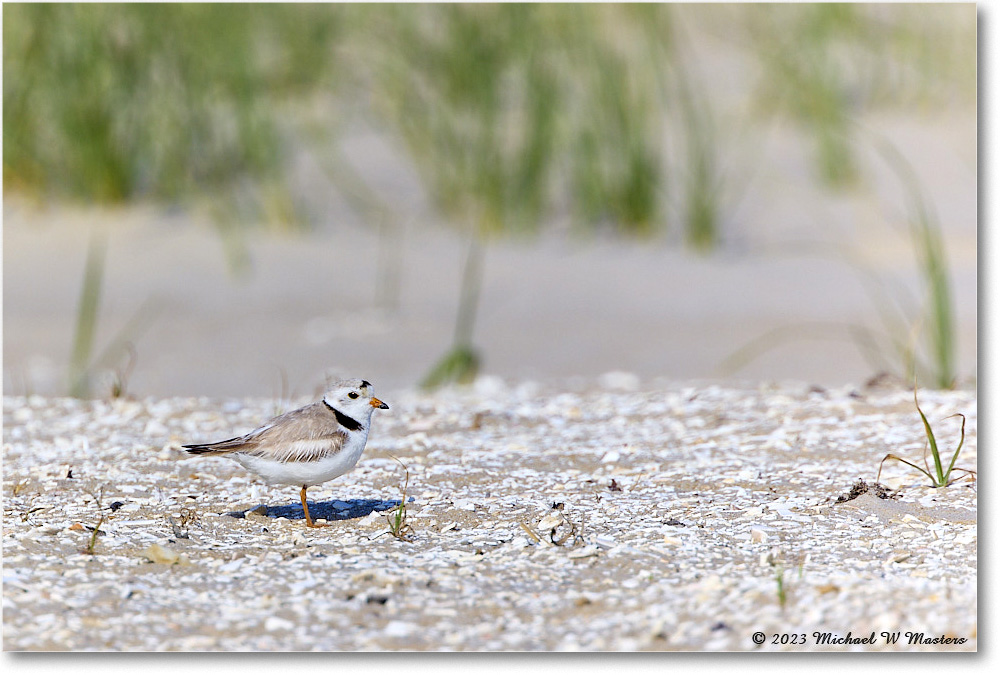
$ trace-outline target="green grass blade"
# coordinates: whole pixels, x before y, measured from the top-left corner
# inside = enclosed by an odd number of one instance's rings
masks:
[[[915,388],[914,393],[914,399],[916,407],[923,423],[930,447],[935,466],[935,470],[937,474],[936,486],[941,487],[946,483],[945,476],[940,457],[935,437],[931,427],[926,417],[920,408],[917,399],[917,393]]]
[[[876,479],[877,483],[880,479],[882,465],[886,460],[893,459],[909,466],[917,470],[924,475],[930,480],[935,483],[934,476],[924,469],[917,465],[905,459],[890,453],[885,456],[880,464],[879,472]],[[942,486],[935,484],[936,488]]]
[[[102,235],[94,233],[90,239],[79,301],[73,348],[70,363],[70,395],[77,398],[85,398],[89,393],[89,377],[90,363],[100,301],[101,289],[106,253],[106,243]]]
[[[960,442],[954,453],[947,470],[944,475],[945,480],[947,481],[954,467],[955,463],[964,444],[965,434],[965,426],[966,420],[965,416],[960,413],[950,416],[952,417],[958,416],[962,418]]]
[[[920,184],[911,165],[899,151],[888,141],[876,138],[876,146],[887,163],[895,172],[908,196],[911,210],[909,232],[923,279],[930,308],[925,311],[925,319],[929,324],[927,340],[934,384],[939,388],[948,389],[953,388],[955,383],[955,322],[945,245],[939,220],[931,204],[925,198]]]

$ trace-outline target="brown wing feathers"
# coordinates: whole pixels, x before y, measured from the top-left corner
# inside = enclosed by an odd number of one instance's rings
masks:
[[[223,454],[233,452],[245,452],[249,454],[273,453],[273,458],[283,462],[302,461],[335,454],[343,447],[346,435],[334,414],[320,402],[279,416],[266,425],[246,435],[208,444],[182,445],[190,454]]]

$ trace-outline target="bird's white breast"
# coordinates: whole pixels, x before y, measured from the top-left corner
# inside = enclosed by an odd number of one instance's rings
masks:
[[[234,453],[230,456],[241,464],[244,468],[257,474],[270,484],[285,484],[299,486],[313,486],[329,481],[351,470],[359,460],[364,450],[367,438],[367,429],[349,435],[342,449],[334,455],[311,461],[297,461],[281,462],[266,456]],[[328,444],[328,441],[301,440],[295,442],[304,444],[324,442]]]

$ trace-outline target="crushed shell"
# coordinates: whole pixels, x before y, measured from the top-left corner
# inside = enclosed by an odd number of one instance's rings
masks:
[[[367,450],[353,473],[309,490],[311,515],[329,526],[306,529],[295,487],[268,486],[225,457],[187,457],[180,444],[234,436],[303,401],[181,399],[96,401],[36,397],[4,397],[3,642],[4,650],[791,650],[971,651],[977,648],[977,489],[969,480],[936,490],[907,465],[887,461],[880,481],[901,492],[892,501],[865,495],[840,505],[834,502],[859,479],[874,482],[879,462],[889,451],[919,463],[926,440],[909,390],[852,388],[821,390],[793,383],[740,387],[665,382],[611,381],[560,387],[481,378],[473,388],[385,393],[392,410],[376,414]],[[953,413],[966,414],[966,442],[957,466],[977,468],[977,399],[974,391],[922,391],[919,400],[943,448],[955,448],[960,427]],[[770,635],[816,632],[861,635],[913,631],[966,639],[955,644],[798,645],[772,643]],[[398,458],[409,472],[403,538],[393,536],[391,524],[406,478]],[[757,630],[770,637],[759,646],[751,638]]]

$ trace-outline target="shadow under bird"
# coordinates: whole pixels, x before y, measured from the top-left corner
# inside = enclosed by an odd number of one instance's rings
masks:
[[[364,451],[374,409],[389,409],[389,406],[374,396],[371,384],[362,378],[337,381],[319,401],[281,415],[245,435],[213,443],[184,445],[187,452],[194,455],[220,455],[236,460],[246,469],[259,475],[270,484],[294,485],[301,487],[300,496],[307,527],[320,527],[311,518],[306,500],[307,488],[329,481],[351,470],[356,464]]]

